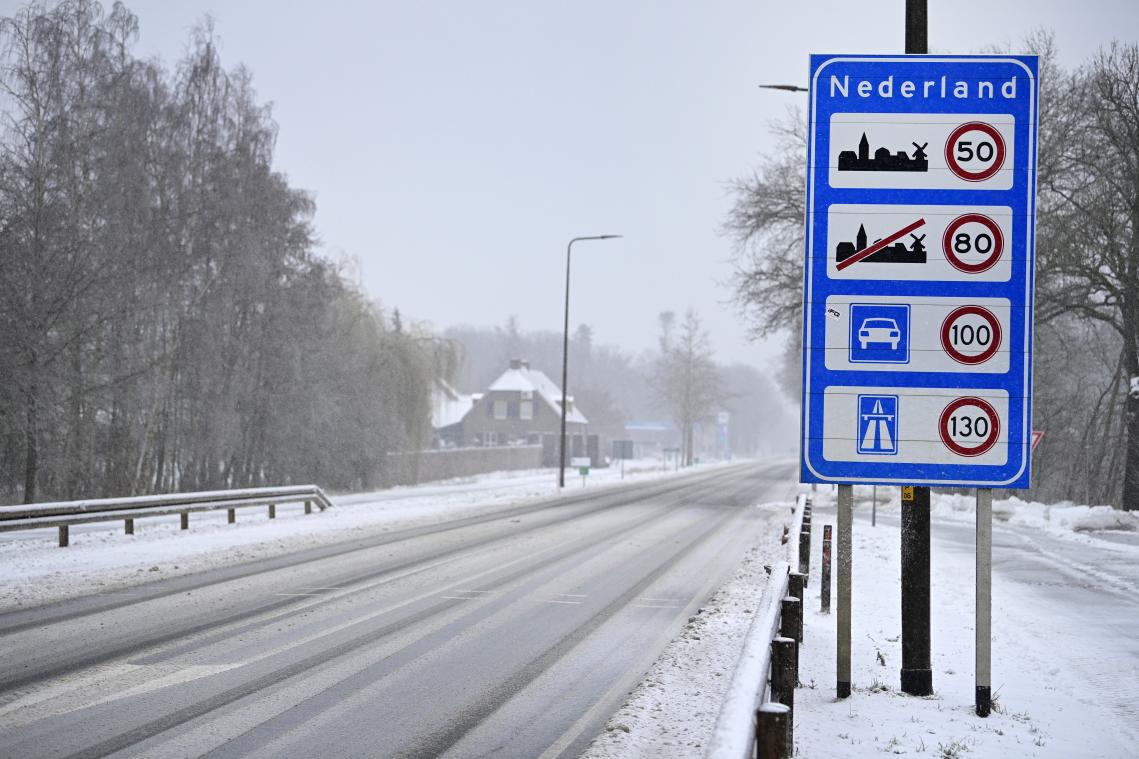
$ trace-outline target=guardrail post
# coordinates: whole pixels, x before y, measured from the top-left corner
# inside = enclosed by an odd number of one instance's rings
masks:
[[[809,524],[805,522],[799,537],[799,561],[798,572],[803,575],[807,575],[809,570],[810,534],[810,528]]]
[[[780,636],[790,638],[797,640],[797,636],[799,632],[801,616],[801,607],[799,599],[790,596],[782,598],[781,607]],[[796,646],[795,660],[796,668],[798,667],[798,651]]]
[[[805,597],[806,575],[794,572],[789,573],[788,594],[799,599],[799,624],[795,640],[801,645],[804,640],[804,615],[801,610],[805,608]]]
[[[312,502],[309,500],[304,500],[304,512],[306,515],[312,513]]]
[[[189,512],[180,512],[180,530],[188,530],[189,526]]]
[[[232,524],[236,522],[236,508],[231,508],[227,510],[227,523]]]
[[[125,519],[124,522],[125,535],[134,535],[134,519]]]
[[[790,709],[783,704],[767,702],[761,705],[756,712],[756,751],[758,759],[788,759],[791,755],[791,746],[788,736],[788,726],[791,721]]]
[[[798,684],[797,651],[797,643],[791,638],[780,636],[772,639],[771,688],[771,696],[772,700],[785,705],[794,712],[794,691]]]
[[[59,547],[67,547],[69,544],[69,525],[60,525],[58,529],[58,543]]]
[[[268,519],[275,519],[276,515],[276,504],[269,504],[268,509]]]

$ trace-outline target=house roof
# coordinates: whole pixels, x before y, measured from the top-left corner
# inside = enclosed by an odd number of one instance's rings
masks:
[[[561,413],[561,389],[542,372],[523,365],[517,368],[509,368],[490,385],[489,391],[529,391],[539,394],[556,412]],[[568,396],[569,406],[566,421],[570,423],[588,424],[588,420],[574,404],[572,396]]]
[[[431,421],[433,428],[438,429],[460,422],[478,397],[461,393],[454,389],[451,385],[441,378],[436,378],[432,388],[431,400],[432,402]]]

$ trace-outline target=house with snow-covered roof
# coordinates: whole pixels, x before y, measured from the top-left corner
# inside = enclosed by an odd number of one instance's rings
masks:
[[[462,420],[462,444],[470,446],[491,446],[541,444],[556,451],[561,421],[561,389],[544,373],[530,367],[529,361],[513,359],[506,370],[474,401]],[[572,455],[585,455],[588,420],[569,396],[567,400],[566,433],[570,441],[568,452]]]

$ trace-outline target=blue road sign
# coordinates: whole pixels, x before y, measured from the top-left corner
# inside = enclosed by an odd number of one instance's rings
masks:
[[[807,210],[801,477],[804,482],[868,483],[1023,488],[1030,482],[1032,324],[1037,108],[1037,59],[1033,56],[861,56],[811,55]]]
[[[909,363],[910,306],[906,304],[850,304],[850,362],[855,363]]]
[[[858,400],[858,410],[857,452],[863,454],[886,455],[895,455],[898,451],[897,437],[898,415],[898,397],[893,395],[859,395]]]

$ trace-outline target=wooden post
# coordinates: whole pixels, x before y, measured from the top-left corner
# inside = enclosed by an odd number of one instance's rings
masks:
[[[789,595],[796,597],[799,601],[799,626],[794,639],[801,645],[804,640],[804,619],[805,615],[802,610],[805,609],[805,597],[806,575],[799,573],[789,573]]]
[[[832,531],[832,525],[824,525],[823,530],[821,571],[821,611],[829,614],[831,595]]]
[[[799,599],[789,596],[782,598],[781,607],[780,632],[780,636],[796,640],[799,633],[801,614],[801,606]],[[798,666],[798,651],[796,646],[796,669]]]
[[[69,544],[69,525],[60,525],[58,528],[58,543],[59,547],[67,547]]]
[[[275,519],[276,515],[276,505],[271,503],[268,507],[268,519]]]
[[[756,750],[758,759],[788,759],[791,755],[791,746],[788,741],[788,727],[791,722],[791,713],[789,708],[782,704],[767,702],[758,708],[756,714]]]
[[[130,535],[134,535],[134,519],[125,519],[125,534]]]
[[[791,638],[779,636],[772,639],[771,692],[772,700],[785,705],[794,710],[794,691],[798,684],[797,657],[797,643]]]
[[[236,508],[231,508],[227,510],[227,523],[232,524],[236,522]]]
[[[312,513],[312,504],[310,500],[306,500],[304,503],[304,512],[306,515]]]
[[[189,528],[189,512],[180,512],[180,529],[185,530]]]

